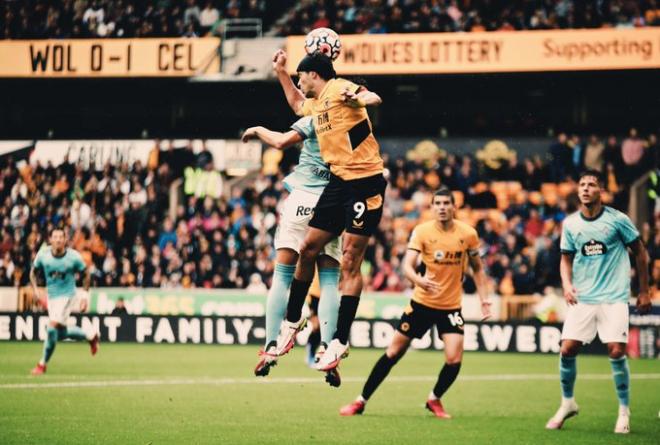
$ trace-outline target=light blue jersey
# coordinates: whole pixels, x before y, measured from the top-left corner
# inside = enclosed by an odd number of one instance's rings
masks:
[[[564,220],[561,241],[561,253],[574,254],[572,273],[574,287],[576,288],[579,302],[590,304],[628,302],[630,295],[630,261],[626,247],[639,238],[639,232],[626,214],[604,205],[602,212],[595,218],[588,220],[579,211],[572,214]]]
[[[301,189],[314,194],[320,195],[329,181],[330,175],[330,171],[327,165],[322,159],[318,142],[314,128],[312,117],[303,117],[294,123],[291,128],[300,134],[304,141],[300,156],[298,165],[295,167],[293,172],[284,179],[284,184],[289,192],[295,189]]]
[[[41,249],[34,260],[33,267],[43,269],[46,280],[48,299],[69,297],[73,297],[76,291],[75,280],[75,273],[85,271],[86,266],[80,254],[75,249],[66,249],[64,255],[60,257],[54,256],[51,249]]]

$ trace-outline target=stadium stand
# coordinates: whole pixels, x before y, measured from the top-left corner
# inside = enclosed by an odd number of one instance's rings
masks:
[[[525,1],[442,0],[416,1],[390,0],[352,0],[326,1],[304,0],[288,13],[287,20],[279,26],[278,31],[281,35],[304,34],[317,27],[330,27],[340,34],[363,33],[407,33],[411,32],[498,31],[582,28],[660,26],[660,9],[656,1],[592,0],[579,1],[569,0]]]
[[[0,38],[13,39],[135,37],[194,37],[222,33],[221,21],[225,19],[260,19],[264,29],[272,29],[272,33],[278,35],[304,34],[317,27],[331,27],[340,34],[358,33],[406,33],[410,32],[499,31],[550,29],[660,26],[660,7],[657,0],[555,0],[533,1],[435,0],[340,0],[336,1],[314,0],[290,1],[240,0],[178,0],[156,1],[102,0],[29,0],[4,2],[3,20],[0,24]]]
[[[56,168],[51,165],[27,166],[19,171],[9,156],[0,165],[0,286],[27,285],[29,265],[44,241],[46,229],[63,224],[71,228],[70,241],[92,267],[94,286],[240,288],[259,289],[270,282],[273,270],[272,242],[277,222],[277,208],[283,191],[282,178],[291,167],[291,156],[285,155],[277,174],[260,174],[220,198],[185,196],[176,209],[168,209],[168,190],[173,181],[183,176],[184,167],[209,164],[208,151],[194,154],[190,146],[168,150],[156,140],[148,164],[109,166],[99,172],[66,162]],[[399,268],[412,227],[430,216],[429,204],[432,191],[443,183],[454,189],[460,218],[477,225],[483,244],[483,255],[491,276],[493,290],[502,295],[543,293],[547,286],[559,286],[559,239],[562,219],[577,206],[574,177],[586,165],[607,171],[607,203],[624,209],[630,182],[658,164],[658,145],[655,135],[643,140],[631,135],[621,141],[610,135],[605,146],[595,134],[583,145],[578,136],[559,135],[547,152],[547,161],[540,156],[519,161],[511,150],[507,161],[495,166],[491,161],[444,153],[428,161],[385,158],[389,176],[385,213],[378,233],[369,248],[364,273],[371,291],[399,291],[408,286]],[[660,214],[655,212],[656,218],[643,224],[642,235],[653,261],[660,259]],[[556,173],[553,155],[577,160],[573,167]],[[626,151],[632,142],[638,142],[642,148],[636,163],[628,165]],[[474,284],[467,278],[466,291],[474,291]]]
[[[132,37],[194,37],[221,33],[221,20],[250,18],[262,20],[264,27],[269,27],[275,18],[279,17],[294,2],[285,0],[276,2],[260,0],[240,1],[236,0],[214,1],[191,0],[143,1],[117,0],[30,0],[26,1],[4,1],[3,18],[0,30],[3,39],[77,38]]]

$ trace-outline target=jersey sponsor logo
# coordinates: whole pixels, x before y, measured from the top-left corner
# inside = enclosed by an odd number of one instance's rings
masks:
[[[48,277],[51,279],[55,280],[60,279],[65,279],[67,275],[67,272],[65,271],[61,271],[53,270],[48,273]]]
[[[296,216],[307,216],[312,214],[314,210],[314,208],[313,207],[299,206],[296,209]]]
[[[328,112],[324,112],[316,116],[316,133],[319,134],[332,130]]]
[[[460,264],[462,259],[463,251],[449,251],[445,252],[440,250],[436,250],[433,254],[434,261],[437,263],[440,263],[444,265],[451,265]]]
[[[328,180],[330,179],[330,171],[319,167],[314,167],[312,170],[312,174],[320,178]]]
[[[607,248],[605,244],[599,241],[597,241],[592,239],[583,245],[581,251],[583,255],[589,257],[603,255],[607,253]]]

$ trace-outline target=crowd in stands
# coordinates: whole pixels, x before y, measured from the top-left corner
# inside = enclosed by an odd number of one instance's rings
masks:
[[[24,165],[19,170],[11,157],[0,158],[0,286],[27,286],[29,270],[36,252],[44,246],[49,228],[63,226],[69,229],[70,245],[80,251],[92,270],[93,286],[239,288],[264,293],[272,277],[274,254],[272,246],[278,210],[284,191],[281,178],[295,163],[295,147],[284,156],[277,174],[261,174],[232,187],[228,197],[185,196],[176,209],[169,209],[168,196],[171,182],[183,176],[186,165],[206,170],[214,163],[210,151],[193,152],[192,144],[178,148],[156,141],[148,162],[86,169],[67,161],[60,165]],[[546,154],[519,161],[514,151],[484,150],[475,157],[447,154],[440,150],[421,160],[411,150],[409,159],[385,157],[389,181],[383,220],[368,249],[363,271],[369,291],[399,291],[409,286],[402,276],[401,263],[412,227],[421,221],[433,217],[428,206],[433,192],[441,183],[453,188],[459,206],[458,217],[477,226],[482,242],[482,253],[494,291],[503,295],[542,292],[549,286],[559,286],[559,241],[562,219],[577,208],[574,177],[581,168],[596,168],[607,175],[607,201],[617,205],[636,177],[657,166],[658,144],[654,135],[641,140],[633,130],[626,139],[590,137],[583,144],[578,136],[559,135]],[[643,225],[642,237],[656,266],[656,280],[660,269],[660,212]],[[467,278],[466,291],[474,291],[474,284]]]
[[[269,2],[262,0],[149,0],[145,1],[125,0],[29,0],[13,1],[4,1],[3,20],[0,24],[0,38],[9,39],[78,38],[114,37],[118,38],[147,37],[195,37],[221,33],[219,26],[222,19],[258,18],[267,26],[292,3],[287,1]]]
[[[0,23],[0,38],[13,39],[124,37],[196,37],[220,32],[219,24],[222,19],[255,18],[263,20],[264,30],[275,24],[275,32],[280,35],[304,34],[317,27],[331,27],[340,34],[359,33],[443,32],[462,31],[496,31],[581,28],[658,26],[660,22],[660,6],[657,0],[519,0],[515,1],[477,0],[305,0],[297,1],[233,0],[8,0],[4,2],[3,19]]]
[[[330,27],[340,34],[445,32],[468,31],[503,31],[610,27],[625,28],[660,25],[660,6],[656,0],[529,0],[507,1],[485,0],[302,0],[295,9],[289,11],[287,18],[279,28],[280,35],[304,34],[317,27]]]

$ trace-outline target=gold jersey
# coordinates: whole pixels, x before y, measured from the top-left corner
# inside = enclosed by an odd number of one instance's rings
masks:
[[[475,229],[469,225],[458,220],[454,220],[452,229],[445,232],[437,221],[433,220],[415,226],[407,248],[421,252],[422,261],[426,267],[425,277],[441,285],[442,289],[440,292],[428,292],[416,285],[412,299],[425,306],[444,310],[460,308],[462,299],[462,283],[464,271],[467,266],[468,256],[477,254],[480,244],[478,235]]]
[[[372,127],[366,109],[362,107],[356,108],[346,105],[342,97],[342,91],[348,90],[357,93],[360,87],[352,82],[339,78],[329,80],[322,91],[318,98],[305,100],[302,109],[302,114],[306,116],[312,116],[322,158],[330,167],[331,172],[343,180],[352,180],[376,175],[383,172],[383,161],[380,155],[380,148],[372,132]]]

